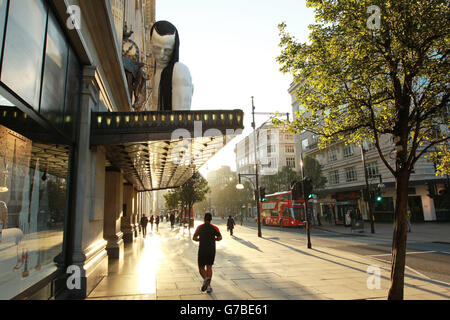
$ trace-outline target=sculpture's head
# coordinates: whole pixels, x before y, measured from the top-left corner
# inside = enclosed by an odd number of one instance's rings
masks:
[[[178,62],[179,58],[179,38],[177,29],[170,22],[164,21],[157,21],[152,27],[150,33],[150,41],[152,54],[155,60],[157,67],[164,68],[171,64]]]
[[[158,109],[162,111],[172,111],[172,83],[174,66],[179,60],[179,47],[180,43],[177,29],[170,22],[164,21],[157,21],[152,27],[150,33],[150,41],[152,54],[155,60],[156,67],[163,68],[159,88],[159,94]]]

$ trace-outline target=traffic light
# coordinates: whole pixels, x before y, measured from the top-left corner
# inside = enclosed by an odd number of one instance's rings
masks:
[[[260,187],[260,198],[262,202],[265,202],[267,200],[265,192],[265,187]]]
[[[304,186],[304,198],[306,199],[310,199],[314,196],[313,192],[313,188],[312,181],[310,178],[304,178],[303,182]]]
[[[294,180],[291,185],[292,200],[301,200],[303,196],[303,188],[302,183]]]
[[[378,189],[375,196],[375,200],[378,202],[381,202],[382,201],[382,197],[380,189],[379,191]]]

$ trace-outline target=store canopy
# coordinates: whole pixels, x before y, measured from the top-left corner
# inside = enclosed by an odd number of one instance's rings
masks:
[[[201,167],[221,149],[243,130],[243,112],[239,110],[209,110],[205,111],[144,112],[126,112],[122,113],[92,112],[91,135],[91,146],[105,146],[107,158],[111,165],[122,170],[127,180],[135,185],[138,191],[148,191],[175,188],[182,185]]]

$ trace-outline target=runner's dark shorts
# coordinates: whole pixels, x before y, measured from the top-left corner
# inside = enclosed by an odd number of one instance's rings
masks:
[[[214,264],[215,256],[215,251],[199,251],[198,256],[198,265],[201,267],[208,265],[212,265]]]

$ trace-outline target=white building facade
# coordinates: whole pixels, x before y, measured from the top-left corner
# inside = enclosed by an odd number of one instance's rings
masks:
[[[257,158],[259,166],[259,174],[263,176],[266,175],[272,175],[278,173],[283,167],[288,166],[297,169],[298,165],[295,149],[295,144],[294,135],[281,128],[276,128],[270,124],[265,124],[256,130],[257,138]],[[255,174],[255,146],[254,148],[255,137],[253,131],[252,133],[236,144],[235,150],[236,158],[237,172],[243,174]]]

